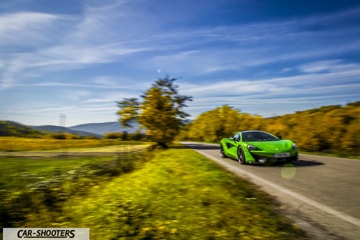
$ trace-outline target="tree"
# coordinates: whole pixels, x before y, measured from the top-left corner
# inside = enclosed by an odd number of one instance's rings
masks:
[[[139,123],[141,127],[145,128],[150,135],[153,141],[157,142],[159,146],[166,148],[168,144],[173,141],[180,130],[185,120],[189,115],[182,110],[186,105],[186,101],[192,101],[192,97],[189,96],[179,95],[177,90],[178,86],[173,83],[177,79],[166,77],[164,79],[160,79],[153,83],[151,88],[141,95],[142,101],[141,103],[137,98],[126,98],[117,104],[120,109],[117,113],[120,117],[119,122],[124,126],[131,126],[135,122]]]
[[[256,115],[251,115],[246,113],[242,113],[239,109],[236,109],[228,105],[224,105],[203,113],[198,116],[188,127],[187,134],[183,133],[183,137],[186,139],[209,142],[216,142],[220,141],[224,137],[229,137],[238,132],[242,130],[251,129],[258,129],[261,125],[262,118]]]

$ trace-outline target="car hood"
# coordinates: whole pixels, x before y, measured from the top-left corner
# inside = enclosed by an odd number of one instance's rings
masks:
[[[277,141],[266,141],[260,142],[262,141],[254,142],[247,142],[248,145],[251,145],[256,147],[264,151],[277,152],[288,151],[292,148],[293,142],[289,140],[279,140]]]

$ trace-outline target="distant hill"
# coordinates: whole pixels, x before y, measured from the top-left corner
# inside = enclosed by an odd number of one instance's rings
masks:
[[[135,127],[128,128],[122,127],[119,122],[106,122],[102,123],[91,123],[78,125],[70,127],[69,128],[69,129],[78,131],[82,131],[94,133],[101,135],[104,135],[105,133],[114,132],[123,132],[125,131],[129,133],[134,133],[138,129],[138,125],[133,126]]]
[[[52,125],[30,126],[15,122],[11,121],[0,121],[0,136],[12,136],[35,137],[42,136],[47,134],[60,133],[65,133],[74,134],[80,136],[94,136],[100,138],[106,133],[115,132],[122,132],[135,133],[138,129],[138,125],[131,128],[127,128],[121,127],[120,122],[91,123],[78,125],[70,127],[64,127]]]
[[[91,132],[82,131],[64,127],[51,125],[45,125],[41,126],[31,126],[33,129],[50,132],[61,133],[65,133],[74,134],[80,136],[87,136],[102,137],[102,134],[99,134]]]
[[[20,136],[33,137],[38,136],[45,135],[45,133],[41,131],[39,131],[29,126],[21,124],[16,122],[10,121],[0,121],[0,136]]]

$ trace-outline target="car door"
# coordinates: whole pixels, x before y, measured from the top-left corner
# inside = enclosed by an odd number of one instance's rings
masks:
[[[238,144],[240,140],[240,134],[238,133],[236,134],[228,140],[231,140],[226,143],[228,145],[226,146],[228,150],[227,155],[233,158],[237,158],[237,150]]]

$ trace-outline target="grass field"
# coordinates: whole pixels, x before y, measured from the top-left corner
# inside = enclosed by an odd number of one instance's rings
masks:
[[[54,175],[63,173],[87,164],[103,162],[114,160],[114,156],[106,156],[104,157],[65,157],[61,158],[33,157],[29,158],[25,157],[0,157],[0,186],[3,190],[12,191],[24,188],[25,185],[33,183],[43,179],[51,179]]]
[[[39,179],[50,178],[56,173],[59,174],[87,164],[102,162],[113,161],[116,155],[139,151],[146,148],[150,144],[144,142],[91,139],[87,140],[71,139],[67,140],[43,139],[34,139],[14,137],[0,138],[0,142],[7,143],[6,151],[0,151],[0,186],[4,190],[22,188],[24,183],[30,183],[38,181]],[[113,155],[107,156],[101,156],[101,153],[115,153]],[[32,151],[24,152],[26,150],[31,150],[36,151],[36,157]],[[71,153],[80,153],[79,157]],[[81,156],[81,153],[87,153],[87,156]],[[94,156],[90,153],[100,153]],[[59,149],[59,145],[67,147],[63,147]],[[5,144],[1,145],[4,150]],[[21,148],[23,151],[18,152]]]
[[[278,213],[278,206],[269,196],[260,191],[253,185],[225,171],[214,163],[189,149],[175,148],[158,152],[152,158],[153,153],[145,153],[136,159],[137,163],[133,170],[110,178],[94,177],[87,178],[85,184],[76,185],[76,191],[70,190],[74,185],[70,182],[66,182],[49,189],[55,198],[61,200],[50,203],[44,200],[44,196],[39,193],[24,194],[24,190],[19,190],[9,198],[2,198],[10,200],[20,196],[25,196],[12,202],[19,208],[23,203],[20,199],[35,198],[36,207],[31,210],[19,209],[26,212],[26,218],[12,223],[12,227],[90,227],[91,239],[105,240],[110,239],[300,239],[304,238],[304,233]],[[27,170],[37,176],[42,174],[50,177],[59,166],[68,172],[92,162],[99,164],[113,162],[109,157],[86,158],[67,159],[7,159],[8,163],[13,161],[13,165],[2,171],[20,184],[20,177],[14,177],[17,169]],[[22,166],[21,161],[29,163]],[[9,202],[5,202],[4,206],[9,206]]]
[[[0,137],[0,151],[28,151],[51,150],[66,150],[76,148],[82,148],[99,147],[119,145],[137,145],[150,144],[146,142],[132,141],[122,141],[114,139],[61,139],[33,138],[11,137]]]

